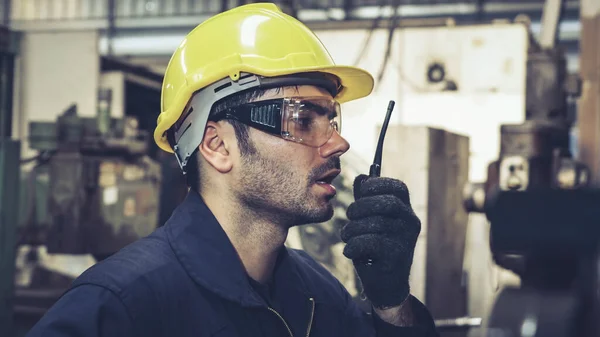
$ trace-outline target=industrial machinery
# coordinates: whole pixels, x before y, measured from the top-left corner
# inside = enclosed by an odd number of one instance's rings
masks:
[[[13,336],[23,335],[51,307],[77,276],[87,268],[140,238],[148,235],[159,226],[160,194],[162,175],[161,164],[147,155],[152,143],[148,132],[139,128],[137,119],[127,116],[123,118],[110,118],[110,91],[102,90],[99,94],[98,111],[96,117],[80,117],[75,105],[71,106],[53,122],[30,122],[29,127],[29,147],[40,152],[36,157],[21,160],[22,165],[33,165],[23,180],[23,213],[17,243],[17,266],[13,301],[15,332]]]
[[[543,28],[539,42],[532,39],[527,62],[526,103],[526,115],[524,124],[502,126],[499,159],[489,165],[486,183],[469,185],[465,190],[465,206],[468,211],[485,213],[490,223],[490,246],[495,261],[498,265],[513,271],[521,277],[521,287],[504,289],[498,296],[487,325],[487,336],[597,336],[600,331],[597,324],[598,310],[598,251],[600,240],[600,189],[590,186],[590,173],[586,166],[576,161],[570,153],[570,131],[574,119],[568,108],[568,101],[578,95],[578,81],[567,74],[564,54],[555,44],[562,5],[562,1],[548,0],[544,9]]]
[[[151,233],[158,226],[159,190],[161,176],[160,165],[148,157],[149,135],[139,129],[135,118],[114,119],[110,117],[109,106],[110,91],[101,91],[97,118],[83,118],[77,115],[76,106],[72,106],[61,115],[56,122],[30,122],[30,147],[40,151],[35,168],[31,171],[34,176],[41,165],[48,165],[49,189],[47,197],[48,225],[41,227],[29,222],[29,228],[43,229],[43,240],[37,239],[45,244],[49,253],[76,254],[91,254],[97,259],[102,259],[134,241]],[[24,235],[28,235],[26,225]]]

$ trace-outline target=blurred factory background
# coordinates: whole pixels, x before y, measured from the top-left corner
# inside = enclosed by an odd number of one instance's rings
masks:
[[[230,0],[2,0],[0,45],[0,171],[2,178],[0,185],[0,336],[10,328],[14,336],[22,336],[82,271],[162,224],[187,191],[175,159],[157,149],[150,137],[160,110],[160,92],[163,72],[174,49],[191,29],[210,16],[245,2]],[[411,190],[412,203],[423,223],[411,276],[412,293],[426,303],[439,323],[472,326],[445,330],[443,336],[480,336],[499,290],[508,285],[519,285],[519,276],[496,265],[490,254],[490,227],[484,214],[468,213],[463,206],[463,187],[469,182],[485,181],[489,163],[499,157],[501,124],[525,121],[528,52],[533,40],[542,36],[544,0],[287,0],[276,3],[315,31],[338,64],[361,66],[376,76],[376,89],[371,96],[343,106],[343,133],[353,148],[343,159],[344,172],[336,182],[339,191],[335,218],[329,222],[296,228],[289,235],[288,246],[304,249],[331,270],[360,302],[360,286],[349,261],[343,257],[338,231],[344,223],[346,206],[353,201],[351,185],[355,175],[367,172],[389,99],[397,101],[386,140],[382,175],[403,179]],[[583,26],[597,31],[586,36],[597,44],[588,48],[587,75],[597,81],[600,64],[600,1],[596,0],[567,1],[558,29],[558,43],[564,50],[569,74],[580,74],[584,65],[581,44]],[[579,129],[576,117],[571,134],[571,152],[579,154]],[[577,116],[577,101],[573,98],[568,104],[568,115]],[[600,94],[586,107],[600,111]],[[581,18],[585,11],[594,23],[583,24]],[[592,140],[600,130],[593,130],[586,140]]]

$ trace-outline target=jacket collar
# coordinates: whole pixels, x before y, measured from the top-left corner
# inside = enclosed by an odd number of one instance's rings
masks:
[[[170,244],[179,261],[193,280],[201,286],[223,298],[251,307],[266,306],[265,302],[250,285],[247,274],[230,240],[213,214],[197,192],[190,191],[184,201],[178,206],[165,226],[166,233]],[[297,269],[296,262],[284,247],[278,258],[274,273],[274,282],[277,293],[309,295],[306,285]]]

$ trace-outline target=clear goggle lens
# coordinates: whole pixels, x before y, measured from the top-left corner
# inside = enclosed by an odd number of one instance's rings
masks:
[[[341,133],[341,117],[340,104],[333,100],[324,98],[292,98],[284,100],[282,119],[281,136],[285,139],[317,147],[324,145],[331,138],[334,131]]]

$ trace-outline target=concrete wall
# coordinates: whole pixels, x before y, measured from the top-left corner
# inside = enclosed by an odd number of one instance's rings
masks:
[[[397,103],[391,122],[412,125],[424,125],[442,128],[472,137],[472,148],[470,179],[484,180],[487,163],[496,158],[498,153],[499,125],[503,123],[517,123],[523,120],[524,110],[525,70],[527,39],[524,26],[502,24],[468,27],[413,28],[398,30],[392,41],[392,51],[385,74],[372,95],[356,102],[350,102],[344,106],[343,135],[348,138],[353,149],[366,158],[371,158],[376,141],[375,126],[383,121],[388,102],[391,98]],[[354,64],[357,56],[365,46],[367,30],[323,31],[317,33],[338,64]],[[387,44],[388,32],[384,30],[375,30],[364,58],[357,64],[377,76],[380,70]],[[427,66],[433,62],[445,63],[448,76],[458,85],[458,91],[442,91],[440,85],[433,85],[426,82]]]

